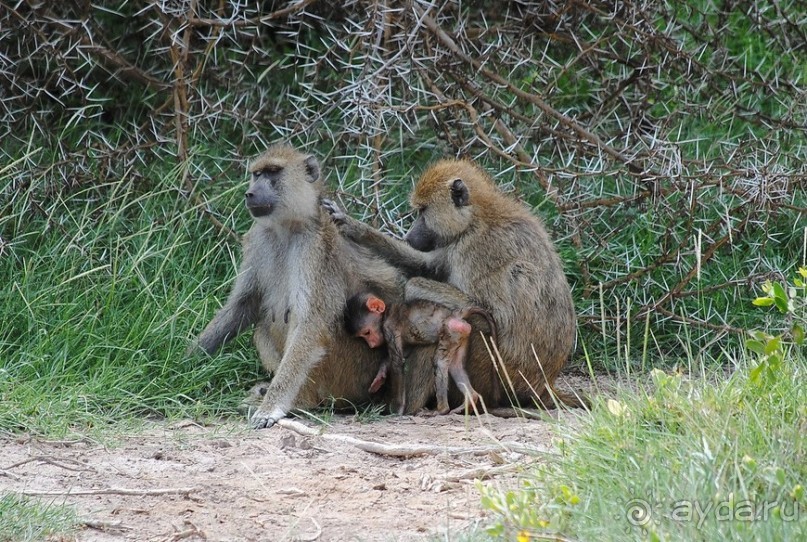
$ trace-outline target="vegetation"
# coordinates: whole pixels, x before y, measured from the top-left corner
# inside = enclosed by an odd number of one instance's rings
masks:
[[[557,456],[526,478],[523,489],[508,492],[482,488],[484,505],[500,517],[489,534],[522,540],[544,539],[556,532],[584,540],[795,540],[807,537],[807,461],[807,389],[804,385],[807,370],[802,329],[807,322],[807,268],[800,268],[800,275],[791,285],[771,284],[767,295],[754,301],[759,306],[775,304],[787,319],[791,332],[776,336],[757,332],[747,347],[756,355],[738,360],[739,369],[727,378],[701,366],[702,374],[695,380],[653,369],[650,390],[624,390],[615,398],[600,400],[580,431],[566,431]]]
[[[735,373],[726,380],[711,374],[705,380],[689,381],[681,375],[654,369],[650,391],[623,391],[615,398],[598,404],[580,432],[569,432],[560,444],[560,453],[527,477],[522,489],[507,491],[482,489],[484,505],[500,517],[488,533],[505,539],[542,540],[555,533],[583,540],[798,540],[807,535],[805,483],[805,387],[799,384],[807,375],[807,363],[802,356],[788,357],[774,385],[759,386],[746,370]]]
[[[10,495],[0,495],[0,542],[22,542],[43,540],[52,535],[56,534],[65,535],[70,533],[77,522],[75,511],[71,508],[57,505],[44,505],[38,502]]]
[[[502,514],[494,533],[527,537],[549,530],[588,539],[695,538],[797,539],[805,523],[786,519],[794,503],[804,508],[805,357],[794,344],[800,331],[787,278],[807,259],[807,42],[802,1],[490,2],[281,1],[35,2],[0,2],[0,293],[0,433],[60,434],[117,425],[144,415],[198,417],[233,413],[244,389],[262,376],[246,337],[210,360],[186,359],[182,352],[226,296],[239,258],[238,236],[250,223],[241,205],[244,160],[279,138],[320,154],[336,197],[353,213],[394,234],[409,224],[405,194],[425,163],[446,154],[478,159],[506,190],[515,189],[550,225],[567,266],[580,318],[579,364],[630,374],[654,368],[652,388],[598,403],[584,432],[564,438],[558,460],[535,473],[523,491],[485,493],[486,506]],[[678,521],[671,506],[678,501],[739,511],[740,503],[774,504],[765,522]],[[0,510],[21,510],[23,519],[41,513],[38,505],[2,498]],[[786,310],[784,320],[748,305],[749,292],[766,294],[758,304]],[[624,516],[637,501],[653,505],[646,521]],[[13,538],[23,538],[24,521],[9,528]],[[677,365],[699,380],[670,370]],[[746,342],[748,329],[763,329]],[[738,369],[724,380],[723,368]]]
[[[749,286],[779,279],[804,257],[807,163],[803,127],[807,121],[804,41],[797,2],[738,2],[720,9],[698,0],[625,5],[613,13],[607,3],[511,3],[492,11],[449,3],[437,10],[416,2],[406,9],[359,1],[339,9],[311,1],[284,3],[153,2],[144,8],[38,4],[2,5],[2,54],[16,63],[0,70],[4,97],[0,158],[0,273],[9,279],[0,294],[0,403],[9,415],[0,417],[0,429],[57,432],[132,415],[195,412],[201,415],[232,411],[238,391],[260,376],[249,349],[232,348],[204,364],[183,358],[184,346],[215,310],[228,289],[239,256],[238,235],[250,222],[240,203],[244,159],[281,137],[322,155],[336,196],[352,211],[394,234],[405,230],[407,190],[425,162],[449,153],[478,158],[506,188],[514,187],[550,224],[567,265],[580,317],[581,348],[595,369],[669,367],[688,359],[726,364],[737,357],[744,331],[767,323],[740,303]]]

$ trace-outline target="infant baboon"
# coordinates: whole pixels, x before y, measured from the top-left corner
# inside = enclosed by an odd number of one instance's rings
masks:
[[[403,242],[385,236],[369,226],[347,216],[331,205],[330,211],[344,235],[371,249],[408,274],[418,276],[407,283],[405,299],[424,299],[456,308],[472,304],[488,307],[498,327],[501,367],[475,336],[471,336],[470,353],[466,367],[474,389],[482,395],[487,405],[527,404],[538,403],[547,408],[555,404],[553,383],[572,351],[575,340],[575,316],[570,289],[558,254],[540,219],[518,200],[501,192],[486,173],[473,162],[465,160],[441,160],[425,171],[413,191],[411,202],[419,215]],[[419,409],[429,398],[426,371],[417,368],[407,380],[407,409]],[[577,396],[559,395],[560,400],[570,406],[583,406]]]
[[[251,178],[246,195],[246,206],[255,220],[244,238],[243,259],[229,298],[198,338],[197,346],[209,354],[254,323],[254,340],[264,367],[274,375],[263,396],[261,404],[249,421],[254,428],[270,427],[293,408],[312,408],[325,401],[337,399],[337,406],[362,404],[369,400],[368,388],[382,355],[351,339],[344,330],[342,319],[346,300],[355,293],[371,289],[390,299],[400,299],[405,279],[399,271],[369,251],[343,238],[320,205],[322,183],[319,164],[315,157],[301,153],[286,145],[274,145],[249,165]]]
[[[438,345],[434,360],[435,389],[437,398],[437,411],[441,414],[446,414],[451,410],[448,401],[448,373],[464,396],[464,404],[454,410],[473,409],[480,397],[471,385],[465,366],[471,326],[466,320],[471,314],[480,314],[488,320],[494,341],[496,337],[495,325],[487,310],[474,306],[453,310],[443,305],[423,300],[413,300],[405,303],[387,304],[377,294],[366,292],[355,295],[347,301],[345,312],[345,324],[350,335],[364,339],[371,349],[387,345],[388,359],[383,362],[368,391],[376,392],[386,379],[388,368],[392,371],[397,388],[394,394],[399,404],[399,414],[403,413],[406,401],[405,384],[403,372],[407,348],[420,345]]]

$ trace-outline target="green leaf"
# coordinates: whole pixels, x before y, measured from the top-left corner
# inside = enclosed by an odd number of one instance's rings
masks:
[[[772,284],[772,295],[777,308],[783,313],[788,313],[788,298],[784,288],[781,284],[777,282]]]
[[[751,382],[756,383],[759,381],[761,374],[765,367],[765,363],[761,362],[754,368],[749,372],[749,378]]]
[[[768,297],[758,297],[752,301],[753,305],[761,307],[768,307],[774,304],[774,300],[772,298]]]
[[[778,336],[771,339],[765,344],[764,351],[765,355],[770,355],[781,350],[781,341],[782,343],[781,337]]]
[[[751,330],[750,332],[749,330],[749,335],[754,339],[765,342],[771,338],[771,336],[764,332],[759,330]]]
[[[782,352],[777,352],[774,354],[770,355],[766,361],[768,372],[770,378],[775,379],[779,370],[781,369],[783,362]]]
[[[750,339],[746,341],[746,347],[753,352],[762,356],[765,352],[765,345],[762,341]]]
[[[791,330],[792,335],[795,343],[800,346],[804,345],[805,337],[805,332],[803,327],[799,324],[794,324]]]

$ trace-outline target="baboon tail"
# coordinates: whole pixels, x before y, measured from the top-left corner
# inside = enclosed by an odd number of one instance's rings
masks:
[[[553,386],[547,385],[543,392],[539,398],[539,403],[548,409],[556,408],[562,406],[568,408],[581,408],[590,409],[591,405],[590,400],[580,392],[574,392],[570,393],[556,390]]]
[[[498,345],[497,328],[496,324],[490,312],[480,307],[473,306],[466,309],[466,315],[477,314],[483,316],[486,320],[490,328],[490,334],[492,337],[494,342]]]
[[[497,417],[506,418],[510,418],[517,417],[529,419],[541,419],[545,415],[546,411],[561,407],[566,408],[581,408],[590,409],[590,401],[586,396],[578,392],[569,393],[556,391],[551,385],[546,387],[536,403],[534,394],[531,398],[524,397],[524,403],[533,403],[538,408],[527,408],[515,406],[498,406],[488,409],[488,413]]]

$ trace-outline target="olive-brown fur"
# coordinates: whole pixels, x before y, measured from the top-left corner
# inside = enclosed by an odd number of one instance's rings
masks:
[[[405,299],[425,299],[455,307],[473,304],[487,309],[495,320],[499,334],[497,347],[504,371],[497,368],[478,334],[472,336],[467,370],[473,386],[489,405],[507,406],[515,402],[527,407],[537,402],[546,407],[554,406],[553,383],[573,350],[576,331],[576,321],[570,289],[555,247],[540,219],[518,200],[501,192],[486,172],[469,160],[440,160],[424,172],[412,193],[411,204],[418,212],[418,217],[406,237],[409,244],[386,237],[360,222],[347,218],[340,220],[343,234],[370,248],[410,275],[420,275],[407,283]],[[416,409],[430,399],[423,391],[431,389],[426,371],[413,366],[407,382],[408,410]],[[576,396],[561,396],[562,401],[572,406],[584,404]]]
[[[265,369],[274,375],[251,422],[254,428],[269,427],[293,408],[310,408],[334,398],[339,402],[355,405],[369,401],[368,387],[381,360],[381,354],[348,335],[344,329],[343,310],[347,299],[358,292],[371,289],[394,300],[401,299],[404,278],[398,270],[369,251],[344,238],[319,204],[323,185],[317,160],[286,145],[274,145],[250,164],[251,181],[246,196],[246,204],[255,219],[243,242],[243,257],[235,284],[226,303],[199,336],[196,345],[209,354],[247,328],[254,325],[254,341]]]

